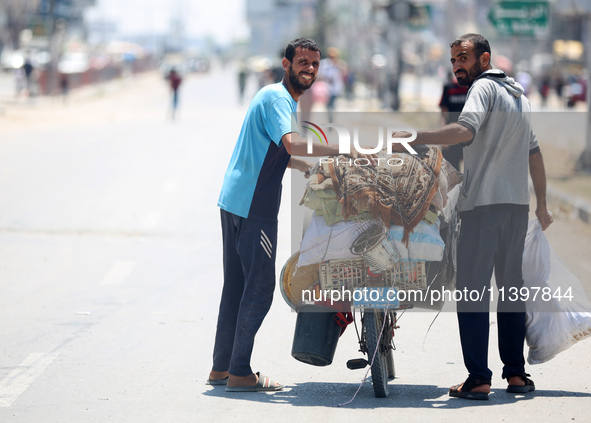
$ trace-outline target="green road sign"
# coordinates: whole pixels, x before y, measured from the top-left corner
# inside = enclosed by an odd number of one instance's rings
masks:
[[[542,0],[531,0],[533,1],[522,0],[518,1],[506,0],[493,4],[490,10],[488,18],[500,35],[539,37],[547,35],[550,10],[549,2]]]

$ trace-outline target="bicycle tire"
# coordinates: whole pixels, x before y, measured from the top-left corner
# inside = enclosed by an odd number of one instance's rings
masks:
[[[396,375],[394,360],[394,350],[390,349],[387,355],[387,359],[388,379],[391,380],[395,379]],[[394,328],[393,327],[390,329],[385,327],[385,332],[384,336],[387,336],[387,345],[392,345],[393,336],[393,332]],[[396,312],[389,312],[388,314],[390,323],[394,326],[396,321]]]
[[[364,313],[364,325],[366,336],[366,340],[368,352],[368,360],[371,364],[371,372],[375,397],[388,397],[388,361],[387,356],[380,351],[380,334],[383,323],[383,311],[379,310],[369,310]],[[378,350],[376,353],[376,347]]]

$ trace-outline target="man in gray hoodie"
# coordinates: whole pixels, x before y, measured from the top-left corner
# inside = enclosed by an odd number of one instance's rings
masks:
[[[469,87],[465,106],[457,122],[432,131],[418,131],[416,140],[409,144],[464,145],[464,180],[457,208],[461,218],[461,230],[458,243],[457,289],[463,292],[478,292],[478,301],[472,301],[476,297],[464,298],[458,304],[458,318],[464,362],[469,373],[465,382],[450,388],[449,394],[455,397],[486,400],[490,392],[492,373],[488,366],[490,282],[493,270],[498,288],[505,293],[518,292],[523,285],[521,266],[529,212],[528,163],[537,202],[536,214],[544,230],[553,222],[546,205],[546,179],[543,159],[537,141],[530,124],[530,105],[520,85],[501,71],[492,69],[490,44],[479,34],[465,34],[451,44],[451,63],[458,82]],[[526,393],[536,388],[525,372],[525,361],[523,353],[525,334],[525,309],[523,301],[509,301],[506,294],[504,300],[498,303],[498,329],[500,357],[504,365],[502,377],[508,381],[507,392]],[[394,133],[395,138],[408,136]]]

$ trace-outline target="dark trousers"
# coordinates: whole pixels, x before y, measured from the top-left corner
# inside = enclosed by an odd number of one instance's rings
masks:
[[[511,288],[519,290],[523,285],[522,270],[522,259],[527,228],[528,213],[524,211],[515,212],[504,211],[500,212],[489,212],[474,216],[462,217],[458,249],[457,289],[468,292],[475,291],[482,295],[482,300],[465,300],[458,303],[458,318],[461,342],[465,365],[471,378],[489,380],[493,377],[488,365],[489,317],[490,296],[489,289],[493,268],[498,289],[504,288],[505,302],[499,301],[497,309],[499,350],[501,359],[504,365],[502,377],[506,378],[524,372],[525,361],[523,354],[525,334],[525,307],[523,301],[508,301]]]
[[[174,89],[172,93],[172,110],[174,111],[177,109],[179,100],[179,96],[178,89]]]
[[[446,148],[442,149],[442,155],[456,170],[460,171],[460,164],[463,159],[463,147],[460,145],[451,145]]]
[[[221,219],[223,239],[223,255],[224,283],[219,311],[213,358],[213,371],[227,371],[236,376],[247,376],[253,373],[250,364],[255,336],[271,306],[275,284],[275,263],[277,232],[277,222],[268,222],[246,219],[225,211],[221,209]]]

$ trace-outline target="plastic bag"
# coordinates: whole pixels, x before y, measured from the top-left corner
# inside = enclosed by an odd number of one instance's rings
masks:
[[[349,250],[358,235],[363,222],[347,221],[338,222],[331,226],[325,224],[324,218],[314,213],[310,224],[306,230],[300,248],[300,255],[297,267],[320,263],[325,260],[338,259],[342,260],[360,258]],[[402,259],[414,261],[438,261],[442,260],[445,245],[439,233],[439,221],[430,226],[426,221],[421,221],[410,234],[408,250],[402,241],[404,229],[400,226],[392,225],[389,231],[389,235]]]
[[[358,256],[351,254],[350,247],[358,235],[359,227],[359,223],[354,221],[341,221],[336,223],[331,226],[327,225],[323,217],[314,212],[310,224],[306,230],[300,246],[300,256],[297,266],[305,266],[319,263],[326,260],[335,259],[347,259],[358,258]]]
[[[528,295],[526,302],[526,341],[529,348],[527,360],[529,364],[539,364],[548,361],[577,342],[591,336],[591,303],[584,291],[579,280],[568,270],[556,253],[550,246],[537,219],[531,219],[529,223],[526,237],[522,267],[525,291]]]
[[[430,225],[426,222],[422,221],[415,227],[410,235],[408,250],[402,240],[404,232],[404,227],[394,225],[390,227],[389,234],[390,238],[394,241],[400,255],[403,260],[420,261],[442,261],[445,245],[440,235],[439,228],[439,219],[435,224]]]

